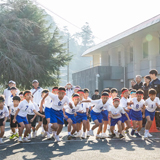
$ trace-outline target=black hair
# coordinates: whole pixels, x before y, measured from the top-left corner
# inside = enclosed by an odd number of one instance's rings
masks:
[[[4,102],[5,100],[6,99],[2,96],[0,96],[0,102]]]
[[[159,72],[155,69],[151,69],[153,70],[150,70],[149,74],[155,74],[156,77],[158,73]]]
[[[75,93],[72,95],[72,99],[73,97],[77,97],[78,96],[79,98],[79,94]]]
[[[105,90],[104,88],[102,92],[106,92],[110,93],[110,89],[109,88],[105,88]]]
[[[23,91],[22,91],[18,94],[21,95],[23,94]]]
[[[108,92],[104,92],[103,91],[102,96],[109,96]]]
[[[84,91],[84,93],[89,93],[91,91],[87,88],[83,89]]]
[[[128,90],[128,89],[124,87],[124,88],[121,89],[121,93],[122,92],[126,90]]]
[[[58,90],[61,91],[66,91],[65,87],[59,87]]]
[[[157,92],[155,89],[151,88],[150,90],[149,88],[148,94],[154,95],[158,93]]]
[[[48,93],[50,91],[48,89],[44,89],[44,91],[43,89],[41,93],[43,94],[44,93]]]
[[[16,87],[12,87],[9,89],[13,90],[16,90]]]
[[[136,91],[136,94],[144,94],[144,91],[139,89],[139,90]]]
[[[21,100],[19,96],[14,96],[13,99],[13,101],[16,100],[20,102]]]
[[[145,78],[150,80],[151,82],[151,77],[148,75],[146,75]]]
[[[52,88],[52,90],[57,89],[59,88],[56,86]]]
[[[132,91],[132,88],[129,88],[129,91]]]
[[[136,93],[136,91],[137,90],[133,89],[129,92],[133,92]]]
[[[79,92],[83,92],[84,94],[84,90],[82,89],[80,89],[76,92],[78,93]]]
[[[115,93],[114,92],[118,93],[118,90],[116,88],[112,88],[111,91],[111,93]]]
[[[25,96],[26,93],[31,93],[31,91],[29,90],[25,90],[27,91],[24,91],[23,95]]]
[[[99,92],[99,90],[97,89],[95,89],[95,92]]]

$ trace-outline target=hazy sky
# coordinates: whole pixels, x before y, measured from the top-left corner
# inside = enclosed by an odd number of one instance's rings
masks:
[[[159,14],[160,12],[160,0],[38,0],[36,1],[40,3],[62,17],[69,21],[73,23],[80,28],[87,22],[89,23],[94,35],[100,39],[95,38],[95,42],[98,43],[107,39],[132,27]],[[63,20],[59,18],[55,15],[49,12],[54,19],[60,28],[63,28],[63,26],[68,26],[70,33],[73,34],[80,31],[80,30],[74,27]]]

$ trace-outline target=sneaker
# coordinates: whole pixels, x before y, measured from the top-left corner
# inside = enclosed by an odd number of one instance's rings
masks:
[[[14,139],[12,138],[16,137],[16,134],[12,134],[9,138],[10,139]]]
[[[148,138],[148,133],[145,132],[144,134],[144,138]]]
[[[122,133],[123,136],[125,136],[125,130],[123,130]]]
[[[32,134],[32,138],[36,138],[36,132],[33,132]]]
[[[82,135],[82,130],[80,130],[79,132],[80,134],[80,138]]]
[[[106,133],[102,133],[101,136],[103,138],[108,138],[108,135]]]
[[[87,133],[87,137],[90,137],[90,135],[88,131]]]
[[[24,140],[22,141],[27,143],[31,141],[27,139],[29,138],[24,137],[23,139]]]
[[[60,136],[59,134],[59,138],[62,138],[61,134]]]
[[[93,130],[90,130],[89,132],[90,136],[94,136]]]
[[[96,139],[101,139],[103,137],[100,135],[96,135]]]
[[[119,133],[120,132],[116,131],[114,132],[117,138],[119,138]]]
[[[119,138],[123,138],[124,136],[121,134],[119,134]]]
[[[110,137],[110,138],[114,138],[116,135],[115,134],[111,134]]]
[[[47,134],[47,140],[50,140],[51,138],[50,134]]]
[[[136,131],[132,129],[131,134],[133,136],[135,132]]]
[[[4,143],[1,137],[0,142],[0,144],[3,144]]]
[[[47,136],[47,133],[45,131],[42,135],[43,138]]]
[[[85,139],[85,134],[82,134],[81,138],[84,139]]]
[[[57,142],[60,142],[59,136],[57,135],[56,134],[55,138]]]
[[[22,143],[23,142],[21,137],[19,137],[18,140],[19,143]]]
[[[149,132],[148,135],[149,138],[153,137]]]
[[[31,134],[29,134],[27,138],[27,139],[31,139]]]
[[[18,139],[19,137],[18,133],[17,132],[15,135]]]
[[[125,133],[129,133],[129,130],[125,130]]]
[[[70,136],[69,134],[67,137],[68,140],[71,140],[72,138],[71,134]]]
[[[135,133],[136,137],[142,138],[140,137],[142,137],[139,133]]]

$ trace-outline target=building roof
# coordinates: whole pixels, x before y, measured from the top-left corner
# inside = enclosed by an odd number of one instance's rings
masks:
[[[121,39],[137,32],[148,27],[160,22],[160,14],[146,21],[141,23],[138,25],[136,25],[136,26],[129,29],[117,35],[102,42],[86,50],[82,55],[83,56],[85,56],[90,53],[100,48],[108,45]]]

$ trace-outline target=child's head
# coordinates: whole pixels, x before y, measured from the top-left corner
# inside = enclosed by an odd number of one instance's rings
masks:
[[[80,100],[80,98],[79,94],[75,93],[74,95],[73,93],[72,100],[76,106],[79,102]]]
[[[108,88],[104,88],[102,92],[102,93],[105,92],[107,92],[110,96],[110,89]]]
[[[109,98],[109,96],[108,92],[103,92],[101,96],[101,98],[104,105],[108,100]]]
[[[152,71],[151,69],[149,73],[151,78],[151,79],[155,79],[158,74],[158,71],[156,69],[152,69]]]
[[[48,89],[44,89],[41,93],[41,97],[43,98],[49,91]]]
[[[14,107],[17,107],[19,104],[21,100],[19,96],[15,96],[14,95],[13,100]]]
[[[23,93],[24,98],[28,101],[31,100],[32,94],[30,91],[31,90],[28,90],[24,91],[24,95]]]
[[[155,99],[157,92],[155,89],[151,88],[148,92],[150,98],[153,100]]]
[[[139,89],[140,90],[136,91],[136,96],[138,101],[140,101],[143,97],[144,91]]]
[[[20,91],[19,96],[22,102],[24,99],[23,93],[24,94],[25,93],[21,92]]]
[[[0,96],[0,107],[3,107],[4,106],[5,100],[3,96]]]
[[[95,89],[95,95],[99,95],[99,90],[97,89]]]
[[[58,95],[59,99],[63,99],[66,93],[66,89],[63,87],[59,87],[58,90]]]
[[[113,100],[113,104],[116,109],[119,105],[120,103],[120,98],[119,97],[115,97]]]
[[[89,95],[89,91],[90,92],[88,88],[85,88],[84,91],[84,96],[86,99]]]
[[[118,90],[116,88],[112,88],[111,90],[111,94],[112,98],[113,98],[117,97],[118,93]]]
[[[16,87],[11,87],[11,94],[13,95],[17,93],[17,91]]]
[[[78,93],[76,92],[81,89],[81,87],[77,85],[76,87],[75,85],[74,92],[74,93]]]
[[[80,89],[76,92],[79,94],[81,100],[82,99],[83,99],[84,94],[84,90]]]
[[[58,87],[56,86],[52,88],[52,93],[57,95],[58,93]]]
[[[134,89],[133,88],[130,92],[131,98],[137,97],[136,96],[136,90]]]
[[[123,88],[121,89],[122,95],[123,97],[127,99],[129,95],[129,92],[127,88]]]

